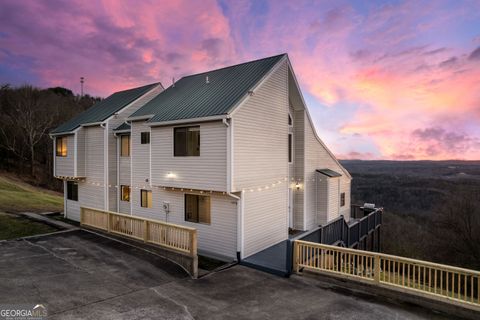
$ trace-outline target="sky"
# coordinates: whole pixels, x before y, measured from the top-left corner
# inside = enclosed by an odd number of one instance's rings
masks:
[[[167,88],[173,80],[186,75],[282,53],[288,54],[319,136],[340,159],[431,160],[453,159],[480,160],[480,1],[373,1],[300,1],[244,1],[240,0],[164,1],[65,0],[35,1],[0,0],[0,84],[22,85],[29,84],[41,87],[62,86],[80,92],[79,77],[85,77],[85,93],[105,97],[116,91],[159,81]]]

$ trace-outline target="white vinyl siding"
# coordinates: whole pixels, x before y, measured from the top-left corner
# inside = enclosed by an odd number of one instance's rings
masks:
[[[131,148],[130,157],[132,171],[131,175],[131,209],[133,214],[144,215],[148,216],[161,209],[161,205],[158,203],[158,199],[152,199],[152,208],[141,207],[141,195],[140,190],[152,190],[150,183],[150,144],[141,144],[141,133],[151,130],[145,121],[137,121],[131,123],[131,129],[130,144]]]
[[[80,221],[80,205],[79,201],[68,200],[67,198],[66,203],[66,207],[65,209],[67,213],[67,218],[72,220],[79,221]],[[80,201],[80,196],[79,199]]]
[[[152,185],[196,189],[210,191],[226,191],[227,177],[227,127],[220,121],[216,121],[197,124],[190,124],[200,126],[200,156],[179,156],[175,157],[173,147],[174,143],[173,139],[174,127],[170,126],[162,127],[153,127],[151,130],[151,140],[150,145],[142,145],[147,147],[151,145],[152,151]],[[136,155],[132,154],[135,160]]]
[[[345,193],[345,204],[342,208],[341,206],[339,214],[344,216],[344,218],[348,221],[350,220],[351,206],[351,183],[350,179],[343,177],[342,177],[340,181],[340,193]]]
[[[244,247],[243,257],[245,258],[284,240],[288,238],[288,200],[287,189],[285,185],[278,187],[270,188],[266,190],[250,192],[246,191],[244,194]]]
[[[346,184],[350,182],[350,178],[348,178],[343,170],[325,148],[317,139],[309,120],[305,114],[305,202],[305,215],[306,219],[305,224],[307,230],[313,229],[320,224],[324,224],[338,217],[339,215],[339,203],[341,180]],[[328,191],[329,207],[325,223],[324,217],[320,217],[316,214],[317,210],[316,206],[317,200],[317,190],[315,181],[316,177],[316,169],[323,169],[327,168],[342,174],[342,177],[334,178],[329,178]],[[350,191],[346,196],[346,207],[350,208]]]
[[[130,157],[119,157],[119,185],[125,185],[130,186],[131,182],[130,165]],[[121,213],[130,214],[130,207],[131,201],[129,202],[123,201],[119,201],[119,212]],[[121,196],[119,192],[119,197]],[[120,186],[119,189],[120,191]]]
[[[76,152],[77,160],[77,176],[82,177],[86,176],[86,150],[85,152],[86,145],[85,134],[85,130],[84,128],[80,128],[76,133],[77,137],[77,148]]]
[[[304,162],[305,162],[304,155],[305,149],[304,151],[305,125],[304,110],[296,110],[294,113],[294,161],[294,180],[304,181],[304,169],[305,171]],[[294,228],[300,230],[304,230],[304,188],[298,189],[300,190],[294,189],[293,193],[294,199]]]
[[[133,215],[151,219],[163,221],[196,228],[198,237],[198,248],[200,253],[220,258],[227,258],[230,260],[236,259],[236,233],[237,213],[236,200],[226,195],[205,193],[200,195],[205,195],[210,196],[210,224],[196,223],[185,221],[184,192],[179,191],[163,190],[163,188],[152,188],[152,208],[140,208],[140,189],[133,188],[131,192],[132,210]],[[170,212],[167,216],[162,206],[164,201],[169,203]],[[201,194],[188,191],[189,194]]]
[[[235,112],[232,117],[233,127],[233,191],[240,191],[245,188],[244,198],[244,252],[242,256],[246,257],[288,238],[288,182],[284,180],[288,177],[288,114],[287,65],[283,61],[254,92]],[[257,191],[258,187],[263,189],[267,186],[270,188],[265,191]],[[249,192],[252,187],[255,192]],[[273,182],[277,185],[272,187]]]
[[[99,126],[94,126],[90,127],[85,127],[86,149],[86,179],[85,183],[79,183],[79,201],[82,206],[104,209],[104,130],[106,130]]]
[[[77,141],[78,156],[77,159],[77,176],[86,176],[85,182],[79,182],[79,197],[78,206],[67,204],[67,214],[71,219],[79,220],[79,207],[82,206],[104,209],[105,205],[105,188],[108,188],[108,202],[110,210],[130,213],[130,209],[128,205],[117,208],[118,193],[117,180],[117,150],[116,139],[113,134],[113,130],[124,122],[126,118],[160,93],[163,89],[160,84],[146,94],[138,99],[106,121],[106,129],[99,126],[93,126],[83,127],[78,130]],[[128,166],[128,171],[123,171],[120,176],[123,182],[128,179],[127,185],[130,185],[130,165],[122,162],[120,166]],[[105,155],[108,155],[108,164],[109,170],[107,174],[107,180],[105,181],[104,171],[105,163]],[[105,154],[104,135],[104,130],[108,131],[108,138],[107,151]],[[73,154],[73,134],[72,138],[68,145],[68,155]],[[73,176],[73,159],[72,157],[71,166],[72,173],[66,176]],[[57,157],[55,171],[57,176],[58,167],[57,162],[59,157]],[[132,188],[132,196],[136,190]]]
[[[63,157],[64,156],[56,156],[55,161],[55,176],[70,176],[70,177],[74,176],[74,159],[75,155],[74,140],[74,135],[65,135],[67,146],[67,156]]]

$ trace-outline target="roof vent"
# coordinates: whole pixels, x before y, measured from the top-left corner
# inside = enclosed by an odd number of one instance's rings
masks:
[[[209,82],[209,78],[207,75],[205,80],[207,85],[208,84],[211,82]]]
[[[176,78],[172,77],[172,87],[175,87],[175,79]]]

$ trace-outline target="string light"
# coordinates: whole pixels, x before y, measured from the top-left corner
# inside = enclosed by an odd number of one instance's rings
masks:
[[[296,190],[300,190],[303,186],[309,182],[322,181],[322,179],[317,179],[313,178],[309,179],[306,179],[291,177],[286,177],[281,180],[277,180],[267,185],[245,188],[240,189],[244,192],[246,191],[253,192],[257,191],[260,192],[274,188],[282,184],[283,181],[289,181],[289,178],[291,179],[291,183],[287,183],[287,187]],[[106,184],[100,182],[92,181],[87,181],[86,178],[66,177],[61,177],[59,178],[67,179],[75,181],[79,181],[88,185],[100,187],[116,188],[120,188],[120,185]],[[173,191],[181,191],[183,192],[188,189],[171,187],[161,186],[131,185],[130,187],[133,189],[146,189],[149,187],[152,189],[158,190],[162,189],[165,190],[169,189]],[[189,188],[190,192],[208,193],[212,194],[216,191],[210,190],[198,190],[190,189]],[[226,194],[226,192],[222,192],[222,194]]]

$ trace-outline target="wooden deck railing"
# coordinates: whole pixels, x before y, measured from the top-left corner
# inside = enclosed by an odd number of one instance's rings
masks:
[[[294,272],[305,270],[330,274],[370,283],[407,293],[415,294],[447,302],[480,311],[480,272],[472,270],[390,255],[339,247],[304,241],[296,240],[294,244]]]
[[[124,236],[156,245],[181,254],[189,256],[193,259],[193,276],[196,276],[198,266],[197,247],[197,232],[195,228],[192,228],[154,220],[107,211],[85,207],[81,207],[81,224],[87,226],[103,230],[107,232]]]

